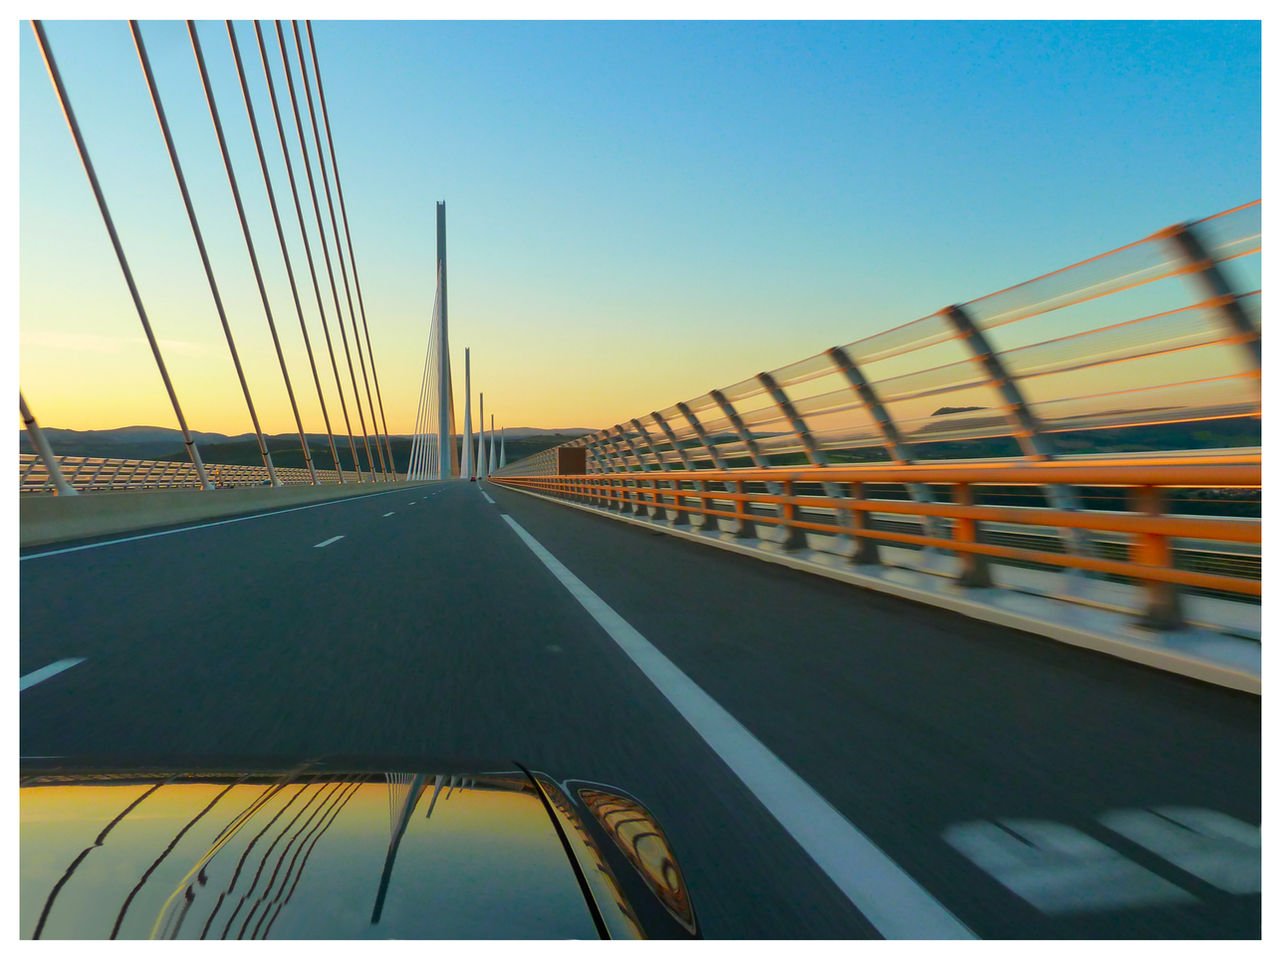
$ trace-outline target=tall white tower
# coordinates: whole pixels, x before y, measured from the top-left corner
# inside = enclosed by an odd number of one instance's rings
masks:
[[[465,394],[464,417],[464,440],[462,449],[461,474],[465,479],[474,476],[473,445],[471,421],[470,379],[469,348],[465,348]]]
[[[485,479],[487,475],[487,464],[484,438],[483,417],[483,391],[479,395],[480,420],[479,451],[479,457],[476,475],[478,479]]]
[[[437,253],[440,289],[441,294],[438,381],[440,394],[439,401],[438,444],[439,477],[446,480],[452,476],[452,396],[448,331],[446,238],[445,203],[441,200],[437,205]]]

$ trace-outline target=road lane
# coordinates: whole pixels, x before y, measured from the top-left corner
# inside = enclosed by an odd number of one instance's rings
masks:
[[[972,932],[862,834],[649,642],[505,513],[503,519],[630,659],[814,861],[885,938],[896,939],[972,939]]]
[[[22,659],[48,663],[53,648],[91,657],[87,665],[22,694],[21,748],[24,755],[114,754],[134,758],[176,753],[218,756],[415,755],[426,757],[515,759],[557,774],[618,783],[644,798],[672,836],[708,935],[724,937],[861,937],[874,931],[541,565],[537,563],[474,486],[452,485],[390,521],[380,515],[403,494],[333,506],[323,517],[296,513],[34,560],[22,563]],[[345,538],[320,551],[312,544],[337,530]]]
[[[503,509],[931,893],[982,936],[1257,936],[1259,898],[1228,894],[1103,824],[1134,823],[1134,811],[1177,806],[1223,813],[1246,826],[1259,823],[1258,713],[1256,700],[596,517],[489,486],[493,507],[472,484],[449,484],[424,495],[420,490],[22,562],[20,670],[28,673],[62,657],[89,656],[89,662],[22,693],[21,751],[27,755],[205,753],[215,756],[344,753],[517,759],[557,774],[615,782],[643,796],[672,835],[709,937],[866,937],[870,926],[501,520]],[[954,843],[1028,820],[1062,826],[1190,894],[1190,904],[1047,914]],[[1064,875],[1114,870],[1115,861],[1081,865],[1018,842]],[[417,509],[384,519],[385,510],[417,502]],[[340,532],[344,538],[319,551],[312,544]]]
[[[271,510],[250,512],[220,519],[195,523],[187,522],[140,528],[141,532],[132,534],[105,534],[74,540],[60,541],[58,545],[49,545],[33,547],[20,551],[20,559],[24,561],[100,548],[107,545],[173,535],[199,529],[241,523],[296,512],[315,510],[359,500],[369,499],[404,492],[399,488],[381,484],[381,489],[375,487],[371,491],[337,499]],[[407,489],[420,489],[422,484],[416,483]]]
[[[1260,821],[1260,719],[1258,699],[893,598],[588,514],[490,485],[498,504],[777,755],[982,937],[1258,936],[1260,899],[1216,889],[1110,830],[1102,823],[1115,811],[1176,805],[1222,813],[1254,828]],[[1196,894],[1191,904],[1044,913],[943,839],[953,826],[1020,818],[1057,824]],[[1059,857],[1049,868],[1098,878],[1101,868]]]

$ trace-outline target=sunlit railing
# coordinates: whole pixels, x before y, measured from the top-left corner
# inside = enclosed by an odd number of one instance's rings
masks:
[[[56,460],[65,478],[77,492],[193,487],[200,488],[199,478],[191,462],[67,456],[57,456]],[[217,487],[258,486],[270,483],[267,471],[263,465],[206,464],[210,480]],[[20,493],[53,493],[53,479],[41,458],[33,454],[19,454]],[[311,485],[310,472],[303,468],[275,467],[282,485]],[[317,479],[322,483],[337,483],[338,471],[316,469]],[[355,482],[354,471],[344,471],[344,481]]]
[[[1260,200],[1192,223],[1182,224],[1080,263],[610,427],[564,445],[587,449],[586,475],[557,477],[554,448],[495,471],[493,479],[519,489],[790,549],[812,549],[864,563],[876,563],[882,546],[914,551],[917,567],[941,550],[958,560],[958,581],[974,587],[990,584],[989,563],[1055,569],[1144,585],[1146,622],[1159,627],[1180,625],[1179,591],[1252,599],[1260,594],[1261,206]]]
[[[876,460],[895,462],[1021,455],[1036,459],[1071,453],[1086,432],[1260,416],[1261,206],[1259,201],[1189,224],[1185,224],[1047,275],[813,356],[569,442],[588,450],[588,471],[715,469],[806,463],[821,466]],[[511,464],[495,475],[524,476],[554,472],[554,457],[543,454]]]
[[[1260,568],[1243,562],[1229,574],[1213,572],[1194,562],[1195,554],[1248,556],[1262,544],[1259,519],[1170,513],[1168,503],[1189,504],[1192,492],[1257,491],[1261,486],[1261,455],[1246,451],[1240,454],[1168,458],[953,464],[874,465],[804,469],[707,471],[696,474],[623,472],[574,476],[500,478],[502,484],[542,495],[689,528],[741,538],[759,539],[783,550],[817,549],[857,564],[881,563],[880,546],[942,549],[958,556],[957,580],[970,588],[1000,585],[989,565],[993,562],[1036,568],[1085,571],[1143,585],[1148,599],[1141,611],[1152,626],[1170,626],[1180,621],[1176,587],[1247,599],[1261,596]],[[1088,490],[1089,508],[1068,511],[1015,504],[1020,491],[1064,483]],[[1043,535],[1062,529],[1078,530],[1120,549],[1118,557],[1096,550],[1073,554]],[[933,496],[930,503],[892,496],[892,491],[910,483],[928,484]],[[893,528],[890,519],[914,519],[918,529]],[[994,527],[1004,538],[989,536]]]

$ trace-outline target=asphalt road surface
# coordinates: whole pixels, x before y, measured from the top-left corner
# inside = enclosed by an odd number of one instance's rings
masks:
[[[1259,699],[566,508],[489,484],[449,483],[399,488],[362,498],[128,540],[107,538],[84,549],[28,550],[20,565],[21,752],[25,756],[313,757],[329,754],[518,761],[556,776],[617,783],[644,800],[669,833],[708,938],[850,938],[888,936],[1235,938],[1260,936],[1257,830],[1261,815]]]

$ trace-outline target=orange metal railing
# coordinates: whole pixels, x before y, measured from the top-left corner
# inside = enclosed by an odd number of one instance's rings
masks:
[[[608,427],[566,444],[588,449],[588,472],[775,465],[803,460],[819,465],[879,459],[899,461],[1009,455],[1000,445],[1016,444],[1027,457],[1070,456],[1090,431],[1147,431],[1137,442],[1206,447],[1190,438],[1195,431],[1213,434],[1224,420],[1248,422],[1260,416],[1261,201],[1255,201],[1206,218],[1159,231],[1139,241],[1015,285]],[[496,471],[511,477],[554,473],[555,456],[543,453]],[[1186,441],[1170,440],[1171,424],[1203,424],[1182,428]]]
[[[990,584],[988,561],[1083,571],[1147,586],[1146,623],[1170,628],[1182,624],[1178,590],[1202,590],[1239,598],[1260,596],[1259,488],[1261,392],[1261,201],[1254,201],[1194,222],[1184,223],[1044,275],[608,427],[565,444],[586,450],[584,476],[558,476],[556,449],[510,464],[492,477],[515,488],[687,524],[692,516],[745,540],[771,528],[777,544],[845,552],[851,540],[855,561],[874,562],[881,544],[957,555],[963,584]],[[1161,449],[1164,453],[1079,453]]]
[[[1168,513],[1162,505],[1174,492],[1194,490],[1258,490],[1261,486],[1261,454],[1255,450],[1238,454],[1037,462],[1017,461],[957,464],[873,465],[851,467],[602,473],[576,476],[495,477],[493,482],[558,499],[678,523],[697,516],[706,528],[720,518],[735,521],[735,530],[758,524],[776,531],[771,539],[794,548],[807,546],[806,533],[848,538],[854,557],[869,555],[857,548],[869,542],[948,550],[961,559],[961,580],[979,586],[990,583],[987,560],[1082,570],[1143,583],[1153,604],[1168,606],[1171,588],[1184,587],[1249,598],[1261,596],[1260,579],[1175,568],[1172,557],[1174,543],[1261,545],[1261,525],[1257,519]],[[1024,530],[1079,530],[1125,542],[1128,556],[1119,559],[983,542],[984,524],[1012,525]],[[1129,509],[1056,510],[1051,508],[980,503],[984,496],[1060,483],[1106,489],[1129,502]],[[894,518],[935,518],[949,522],[946,537],[885,528],[881,521]],[[934,494],[932,503],[870,495],[868,487],[927,483]]]

